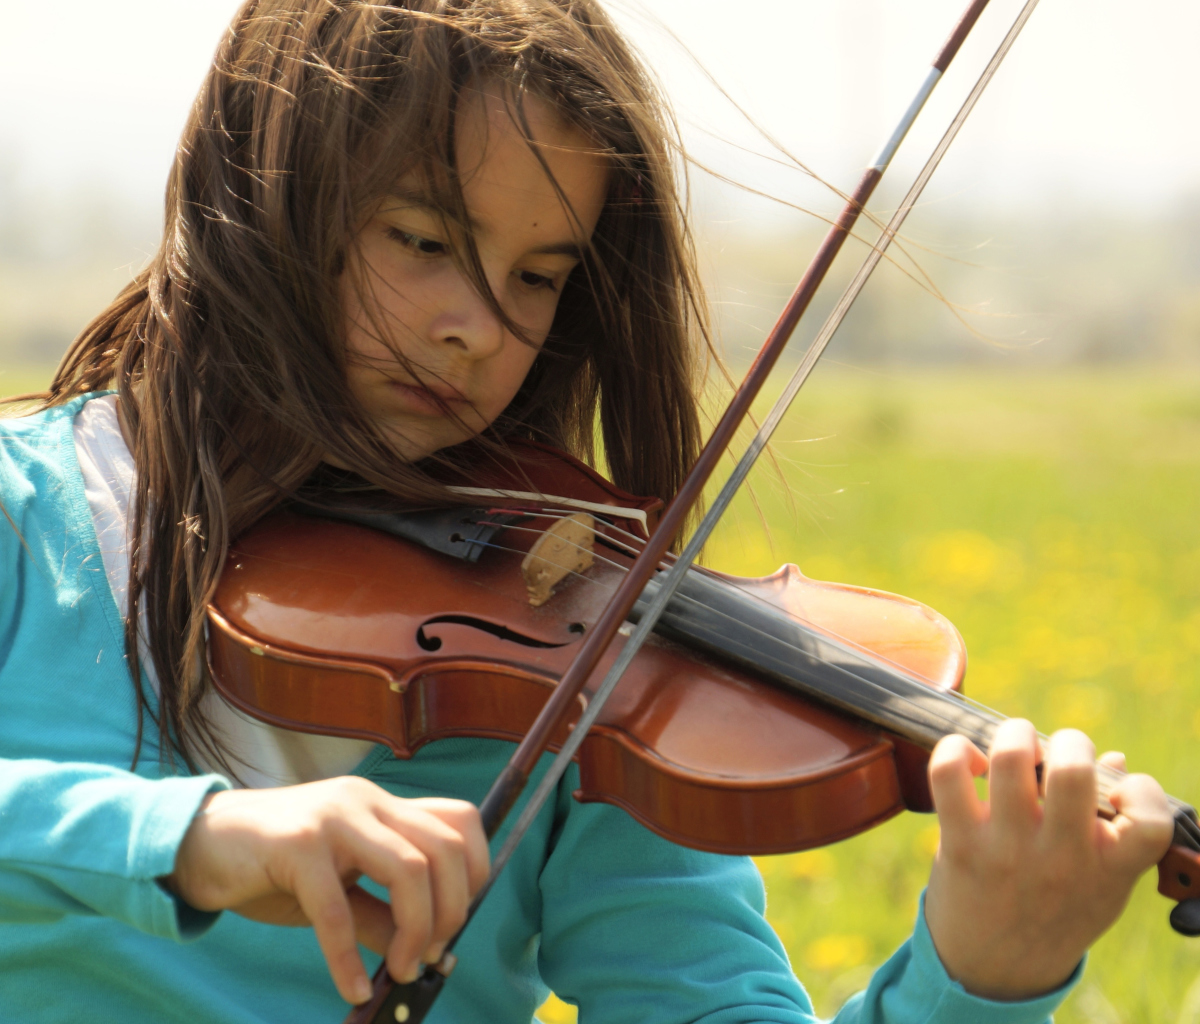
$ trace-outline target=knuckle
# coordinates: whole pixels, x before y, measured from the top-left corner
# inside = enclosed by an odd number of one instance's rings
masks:
[[[990,759],[992,770],[1009,771],[1022,767],[1027,764],[1030,759],[1029,754],[1026,750],[1019,748],[1005,746],[993,749]]]
[[[1053,784],[1059,788],[1073,791],[1092,788],[1095,784],[1095,771],[1092,763],[1072,762],[1053,766],[1048,773],[1048,785]]]
[[[939,842],[937,858],[944,863],[957,868],[966,868],[975,862],[977,854],[975,845],[971,842],[962,838],[951,836],[943,832]]]
[[[1134,826],[1135,832],[1140,836],[1150,845],[1157,845],[1165,842],[1174,836],[1175,828],[1174,818],[1166,811],[1153,810],[1148,812],[1131,816]]]
[[[474,805],[467,801],[445,798],[433,798],[422,802],[427,804],[427,809],[450,828],[460,833],[476,826],[480,821],[478,808]]]
[[[1143,773],[1136,773],[1125,777],[1118,788],[1122,794],[1132,796],[1134,799],[1152,804],[1157,812],[1167,816],[1171,815],[1166,795],[1160,783],[1151,776]]]
[[[340,936],[351,930],[353,926],[353,917],[347,902],[340,892],[323,891],[305,893],[300,902],[304,914],[318,931],[324,933],[327,939],[336,934]]]
[[[292,851],[306,857],[312,856],[327,844],[328,834],[328,823],[318,818],[295,822],[285,842],[285,849]]]
[[[928,770],[930,779],[934,784],[941,784],[949,782],[962,773],[965,754],[965,748],[960,744],[951,745],[945,739],[939,746],[930,761]]]
[[[399,860],[400,871],[411,884],[428,884],[430,872],[430,866],[429,857],[417,850],[411,850],[400,855]]]
[[[338,804],[359,803],[374,796],[378,787],[367,780],[357,776],[342,776],[329,781],[331,800]]]
[[[465,860],[466,852],[466,841],[460,833],[451,830],[437,839],[438,856],[444,861],[460,861]]]

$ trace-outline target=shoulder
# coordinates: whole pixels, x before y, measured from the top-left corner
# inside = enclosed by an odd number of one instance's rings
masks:
[[[6,488],[22,480],[35,481],[49,477],[60,476],[66,469],[73,468],[73,460],[64,459],[67,444],[72,444],[72,427],[76,414],[93,395],[86,395],[59,406],[44,409],[28,415],[11,415],[0,417],[0,487]]]
[[[28,415],[0,417],[0,550],[5,558],[19,547],[31,554],[30,544],[36,540],[38,548],[48,543],[60,548],[66,536],[74,534],[91,521],[87,509],[74,443],[73,426],[76,415],[94,395],[89,394],[63,404]]]

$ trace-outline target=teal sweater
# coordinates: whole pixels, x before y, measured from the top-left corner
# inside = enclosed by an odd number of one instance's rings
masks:
[[[0,422],[0,501],[10,524],[0,523],[0,944],[0,1020],[7,1022],[96,1022],[218,1024],[337,1024],[347,1011],[332,985],[311,930],[260,925],[233,914],[202,914],[171,899],[154,880],[171,871],[179,843],[203,797],[226,780],[162,769],[154,733],[135,773],[129,770],[135,739],[135,699],[124,659],[122,621],[106,580],[74,450],[72,421],[85,398],[42,414]],[[527,1023],[549,988],[580,1006],[584,1024],[704,1022],[812,1022],[812,1007],[763,915],[762,881],[750,861],[687,850],[660,840],[613,807],[572,801],[577,780],[566,778],[457,948],[460,962],[430,1020]],[[921,918],[914,934],[837,1017],[848,1024],[1034,1024],[1045,1020],[1064,993],[1022,1004],[998,1004],[976,999],[947,979]],[[478,802],[512,747],[499,741],[448,740],[432,744],[406,762],[377,747],[356,772],[403,797],[445,795]]]

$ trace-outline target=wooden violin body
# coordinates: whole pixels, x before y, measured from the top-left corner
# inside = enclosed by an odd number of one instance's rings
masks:
[[[365,527],[282,512],[264,521],[236,541],[210,609],[209,664],[214,683],[229,702],[263,721],[293,730],[374,740],[406,759],[427,742],[458,735],[520,740],[632,557],[622,536],[639,528],[633,517],[599,526],[596,564],[582,577],[565,581],[545,606],[531,607],[519,566],[541,527],[506,529],[474,565]],[[650,829],[680,844],[726,853],[777,853],[821,845],[858,833],[907,808],[930,811],[925,750],[885,731],[816,704],[718,659],[657,635],[640,653],[579,752],[581,798],[619,805]],[[707,573],[709,578],[895,664],[940,690],[959,688],[965,669],[965,648],[949,621],[915,601],[870,590],[805,579],[794,565],[769,576],[747,580]],[[626,495],[567,457],[531,447],[521,469],[522,487],[654,513],[656,503]],[[596,685],[624,637],[615,643],[592,681]]]

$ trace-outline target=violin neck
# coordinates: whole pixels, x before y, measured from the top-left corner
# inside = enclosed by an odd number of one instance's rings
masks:
[[[954,694],[939,690],[894,664],[809,625],[778,608],[703,572],[691,572],[656,627],[665,635],[743,667],[782,686],[866,720],[930,750],[945,735],[961,733],[986,751],[1000,718],[974,706]],[[630,615],[636,622],[642,606],[651,599],[657,585],[653,579]]]
[[[938,689],[901,667],[809,625],[783,611],[716,578],[698,571],[690,573],[655,628],[664,635],[743,667],[781,686],[873,723],[930,751],[945,735],[962,734],[984,752],[989,752],[994,734],[1004,717],[951,691]],[[1098,774],[1097,812],[1110,818],[1115,812],[1107,797],[1123,774],[1101,765]],[[1177,822],[1185,816],[1195,821],[1195,811],[1184,802],[1169,797]],[[636,623],[642,606],[652,598],[657,584],[652,579],[630,616]]]

